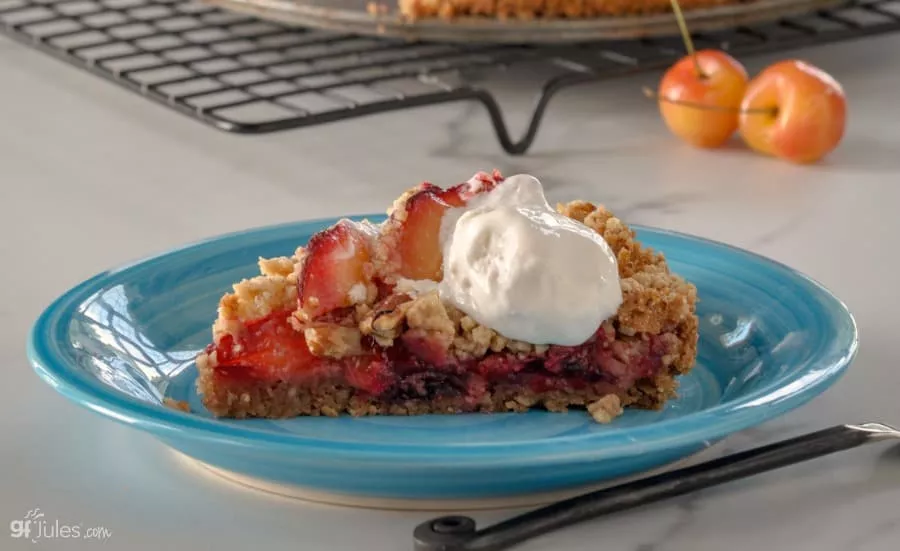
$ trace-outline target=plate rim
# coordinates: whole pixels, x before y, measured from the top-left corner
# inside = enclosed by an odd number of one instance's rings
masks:
[[[677,231],[638,224],[630,225],[637,233],[650,233],[729,250],[775,268],[807,286],[810,292],[831,303],[829,311],[836,311],[848,329],[842,343],[834,340],[792,375],[754,390],[733,401],[682,416],[645,425],[606,432],[497,443],[393,444],[328,440],[296,434],[275,433],[226,424],[217,420],[179,411],[163,404],[143,401],[103,384],[75,369],[56,351],[54,345],[61,329],[67,331],[74,309],[87,298],[100,290],[109,279],[154,262],[209,245],[243,237],[254,237],[290,229],[300,232],[309,232],[342,219],[384,219],[383,213],[318,218],[260,226],[224,233],[176,246],[99,273],[70,288],[55,299],[41,312],[29,331],[26,350],[28,359],[38,376],[64,397],[101,415],[160,436],[185,437],[234,445],[300,449],[310,453],[413,457],[422,460],[459,462],[469,457],[480,462],[492,458],[508,463],[550,461],[561,457],[589,459],[650,452],[692,443],[712,441],[740,430],[763,423],[801,406],[824,392],[840,378],[856,357],[859,346],[858,328],[855,318],[843,301],[815,279],[781,262],[723,242]],[[774,389],[789,389],[772,397]]]

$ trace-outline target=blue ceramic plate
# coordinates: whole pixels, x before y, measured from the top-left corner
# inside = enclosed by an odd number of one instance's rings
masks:
[[[313,234],[336,220],[318,220],[251,230],[194,244],[94,277],[61,296],[36,320],[27,349],[38,375],[64,396],[105,416],[149,432],[173,448],[218,469],[268,483],[335,495],[396,499],[484,499],[562,490],[655,468],[687,456],[733,432],[756,425],[801,405],[830,386],[855,357],[858,336],[853,318],[842,303],[821,286],[786,266],[726,245],[656,229],[636,228],[643,243],[665,253],[673,270],[698,286],[701,329],[697,367],[681,380],[680,396],[661,411],[629,411],[609,425],[597,425],[584,412],[402,417],[342,418],[299,418],[281,421],[213,419],[203,408],[194,391],[194,356],[208,343],[219,297],[237,280],[257,274],[257,257],[289,255]],[[165,396],[190,402],[193,413],[184,413],[162,405]]]

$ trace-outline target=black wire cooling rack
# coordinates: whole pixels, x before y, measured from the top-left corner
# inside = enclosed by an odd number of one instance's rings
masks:
[[[566,46],[516,46],[421,43],[363,37],[319,30],[287,27],[224,11],[205,4],[182,0],[0,0],[0,31],[21,42],[55,56],[182,113],[229,132],[255,134],[302,127],[392,110],[464,100],[480,101],[487,110],[502,147],[510,154],[524,154],[533,143],[547,104],[558,91],[571,85],[664,68],[684,52],[679,38],[610,41]],[[900,0],[853,0],[840,7],[760,25],[694,35],[698,47],[719,47],[740,56],[864,37],[900,30]],[[552,66],[557,72],[542,85],[525,132],[518,141],[512,138],[494,93],[466,78],[467,72],[537,62]]]

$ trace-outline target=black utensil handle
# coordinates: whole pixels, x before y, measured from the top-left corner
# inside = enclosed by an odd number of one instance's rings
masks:
[[[604,514],[624,510],[768,471],[856,447],[869,442],[900,437],[900,431],[875,422],[859,425],[841,425],[734,454],[703,463],[568,499],[479,530],[472,518],[461,516],[442,517],[420,524],[414,531],[415,551],[498,551],[533,537]]]

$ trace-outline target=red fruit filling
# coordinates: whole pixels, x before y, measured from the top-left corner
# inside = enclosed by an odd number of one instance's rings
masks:
[[[392,262],[399,276],[410,279],[439,281],[442,277],[442,253],[440,245],[440,231],[442,218],[449,208],[465,206],[476,195],[490,191],[503,179],[498,173],[490,174],[481,171],[469,181],[445,190],[428,183],[422,184],[415,193],[408,198],[400,210],[394,213],[389,223],[395,230],[390,246]]]
[[[238,338],[227,336],[207,351],[215,352],[217,377],[224,382],[253,380],[271,383],[283,380],[311,385],[328,384],[351,387],[363,395],[398,402],[414,398],[433,399],[446,396],[463,397],[474,407],[490,386],[501,384],[518,385],[538,393],[554,390],[575,390],[599,383],[607,384],[611,390],[627,390],[637,380],[655,375],[662,367],[662,357],[669,352],[664,340],[657,336],[629,341],[616,340],[601,328],[588,342],[575,347],[551,346],[542,356],[530,355],[523,357],[511,352],[489,354],[480,360],[461,362],[447,356],[445,343],[432,342],[426,334],[405,338],[389,348],[380,348],[369,342],[365,344],[367,352],[362,355],[335,359],[316,357],[309,350],[302,332],[296,331],[289,321],[290,313],[281,312],[247,324],[245,333]]]
[[[289,322],[291,312],[274,312],[263,318],[247,323],[241,335],[237,337],[227,334],[222,337],[217,344],[211,345],[206,352],[215,354],[216,372],[218,377],[240,380],[292,380],[315,373],[323,363],[310,352],[302,332],[296,331]]]
[[[447,203],[440,199],[439,194],[429,189],[417,193],[407,201],[405,209],[405,219],[400,226],[395,253],[397,257],[399,276],[415,280],[432,280],[439,281],[442,277],[442,254],[439,240],[441,223],[444,214],[449,207]]]
[[[298,282],[299,307],[312,319],[340,308],[348,307],[353,304],[354,291],[365,296],[367,283],[366,266],[371,261],[371,237],[367,235],[356,225],[349,221],[343,221],[313,236],[308,244]]]

